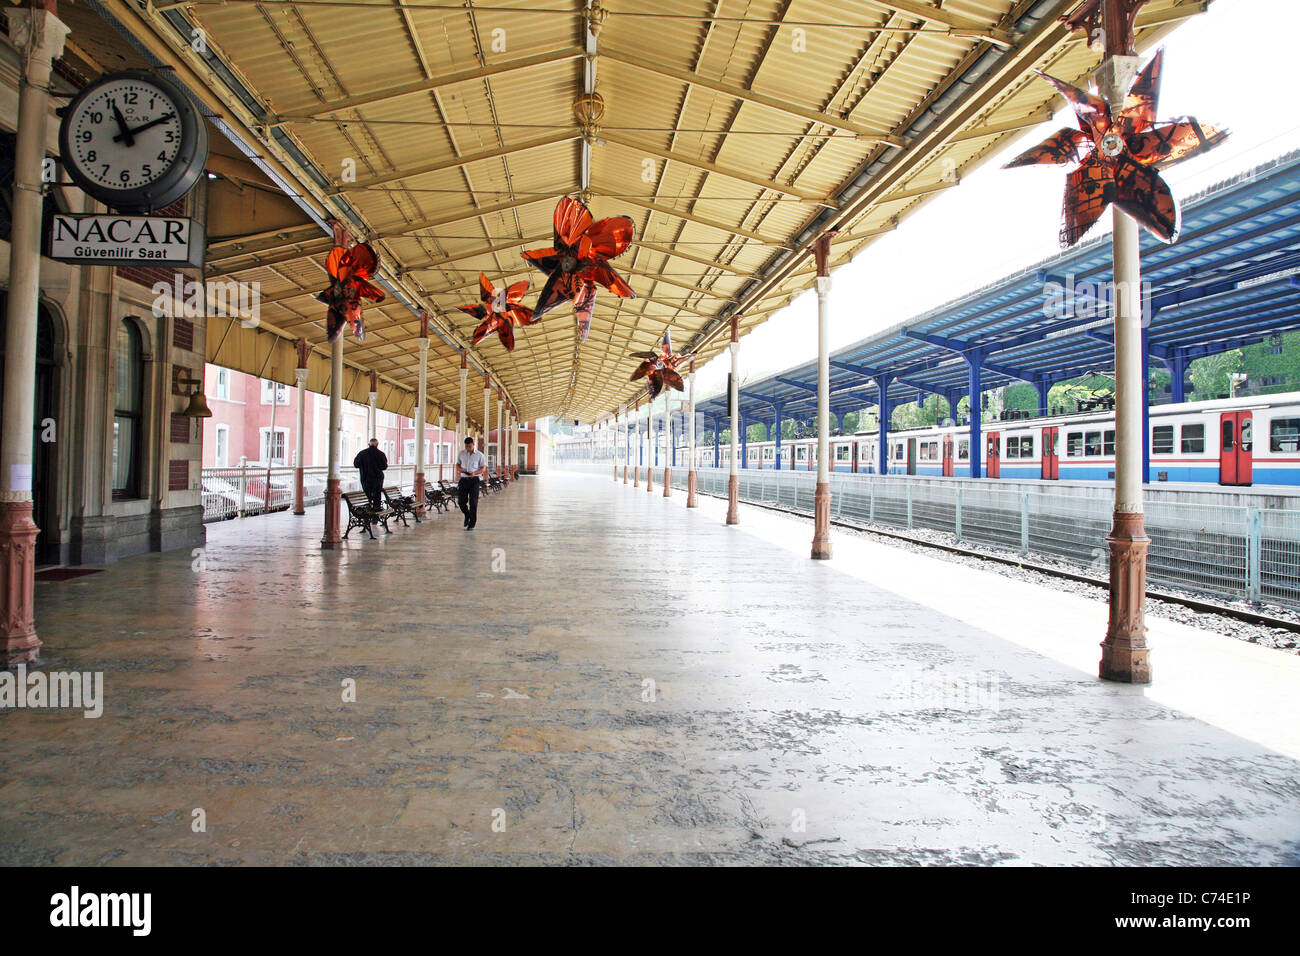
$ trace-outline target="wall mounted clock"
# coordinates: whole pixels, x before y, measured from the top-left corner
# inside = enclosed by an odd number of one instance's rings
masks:
[[[73,181],[88,194],[118,212],[153,212],[184,196],[204,172],[208,151],[206,124],[186,91],[172,79],[150,71],[131,70],[102,76],[85,87],[63,111],[59,136],[63,163]]]

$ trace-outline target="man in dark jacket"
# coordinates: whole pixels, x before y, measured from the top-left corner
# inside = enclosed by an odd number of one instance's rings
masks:
[[[353,466],[359,469],[362,488],[374,507],[381,508],[381,496],[385,471],[388,466],[387,458],[378,447],[378,439],[371,438],[368,447],[359,452],[354,459]]]

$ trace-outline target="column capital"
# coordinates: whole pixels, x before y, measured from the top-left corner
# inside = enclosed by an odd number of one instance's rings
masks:
[[[427,356],[430,344],[430,341],[428,337],[422,337],[417,340],[419,353],[420,352],[421,356]]]
[[[17,50],[23,51],[28,59],[28,70],[42,62],[45,66],[62,55],[70,27],[49,10],[25,8],[6,8],[9,38]]]
[[[295,374],[296,382],[299,387],[305,387],[308,379],[309,371],[306,367],[300,367],[295,369]]]

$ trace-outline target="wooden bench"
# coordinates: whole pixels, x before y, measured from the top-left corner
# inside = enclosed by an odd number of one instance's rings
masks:
[[[385,486],[382,490],[385,501],[396,517],[402,521],[403,525],[409,527],[405,516],[409,515],[414,516],[418,524],[420,518],[418,512],[414,495],[404,495],[397,486]]]
[[[377,523],[382,524],[386,533],[392,533],[387,523],[389,519],[395,516],[395,512],[387,508],[376,508],[363,491],[343,493],[343,499],[348,509],[348,524],[343,536],[347,538],[350,531],[355,527],[363,528],[374,540],[373,525]]]

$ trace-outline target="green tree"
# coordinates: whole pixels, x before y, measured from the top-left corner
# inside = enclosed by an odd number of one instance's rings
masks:
[[[1242,351],[1238,348],[1195,360],[1189,364],[1189,376],[1195,395],[1195,400],[1208,400],[1228,395],[1230,391],[1229,374],[1243,371],[1244,363]]]

